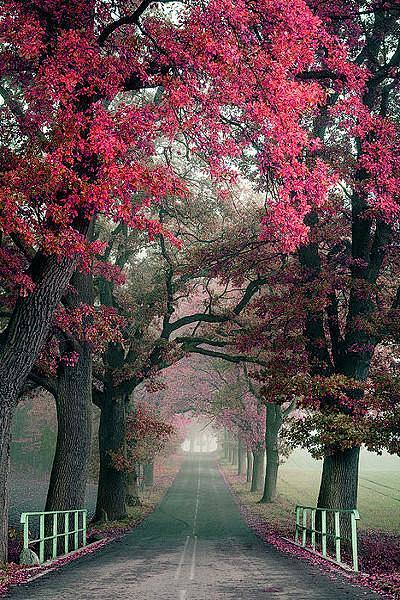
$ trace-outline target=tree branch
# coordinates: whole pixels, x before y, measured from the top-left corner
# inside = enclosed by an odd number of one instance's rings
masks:
[[[55,397],[57,393],[57,381],[51,378],[52,377],[47,377],[36,368],[33,368],[29,375],[28,379],[37,385],[43,388],[51,393]]]
[[[212,346],[223,347],[229,344],[219,340],[214,340],[204,337],[181,336],[183,337],[177,337],[174,341],[178,343],[183,345],[188,344],[193,345],[202,344],[206,344]]]
[[[266,362],[260,360],[246,355],[232,355],[220,352],[209,350],[202,347],[193,346],[182,348],[186,351],[192,353],[196,353],[224,360],[237,364],[244,362],[248,362],[262,366],[268,366]]]
[[[139,21],[141,17],[144,13],[150,6],[152,4],[156,3],[155,0],[143,0],[136,9],[133,13],[124,16],[108,24],[103,30],[97,38],[97,42],[99,46],[103,46],[107,40],[110,35],[115,31],[122,26],[127,25],[139,25]],[[158,0],[159,3],[166,4],[178,1],[176,0]]]
[[[99,46],[103,46],[107,40],[110,35],[119,28],[124,25],[137,24],[140,18],[151,4],[155,1],[153,0],[143,0],[139,5],[137,9],[132,13],[114,21],[108,24],[103,30],[97,38],[97,42]]]
[[[13,115],[18,118],[23,117],[25,113],[20,103],[15,98],[11,92],[2,85],[0,83],[0,94],[3,98],[4,102],[9,108]]]
[[[165,276],[166,302],[166,310],[163,317],[163,325],[160,337],[168,340],[171,332],[170,325],[170,319],[175,310],[174,307],[174,289],[173,278],[174,272],[172,260],[167,251],[164,238],[161,234],[160,239],[160,247],[162,256],[167,265]],[[160,222],[163,223],[162,211],[160,211]]]
[[[262,366],[267,366],[267,363],[257,358],[251,356],[239,354],[233,355],[208,349],[198,345],[203,344],[211,346],[223,347],[227,345],[226,342],[222,342],[217,340],[212,340],[205,338],[195,338],[188,336],[187,337],[177,338],[176,341],[181,344],[182,349],[184,352],[197,353],[207,356],[218,358],[237,364],[244,362],[256,364]]]
[[[199,322],[218,323],[224,323],[230,321],[232,318],[232,314],[224,315],[217,315],[206,313],[195,313],[195,314],[182,317],[174,322],[169,324],[168,330],[169,334],[184,326]],[[252,298],[260,289],[262,285],[266,283],[266,278],[259,278],[249,283],[241,299],[232,311],[233,315],[238,316],[244,308],[248,305]]]

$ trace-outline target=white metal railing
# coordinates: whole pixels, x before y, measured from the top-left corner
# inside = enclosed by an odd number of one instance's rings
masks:
[[[62,554],[66,554],[72,550],[76,550],[80,547],[86,546],[87,510],[79,509],[81,510],[38,512],[28,512],[22,513],[20,521],[23,526],[23,548],[28,550],[31,545],[39,544],[39,560],[42,564],[45,559],[45,545],[48,549],[49,553],[53,559]],[[39,537],[30,540],[30,525],[39,530]],[[61,553],[59,551],[61,544]]]
[[[356,572],[359,570],[358,559],[357,522],[360,518],[358,511],[354,509],[352,510],[318,508],[298,505],[296,508],[296,519],[295,542],[303,548],[310,550],[339,565],[345,568],[349,568],[349,565],[342,560],[342,552],[344,543],[349,544],[350,548],[352,563],[352,570]],[[331,556],[329,551],[330,547],[334,547],[334,556]],[[350,535],[343,536],[343,530],[349,531]],[[345,525],[342,520],[348,520]]]

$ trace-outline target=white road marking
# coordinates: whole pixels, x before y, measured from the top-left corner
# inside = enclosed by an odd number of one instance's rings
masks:
[[[187,549],[190,538],[190,536],[187,536],[186,539],[182,553],[179,564],[176,571],[175,576],[175,580],[179,580],[181,572],[182,568],[184,562]]]
[[[197,540],[197,536],[195,536],[194,541],[193,551],[191,565],[190,575],[190,579],[191,581],[193,580],[195,575],[196,559]]]
[[[192,534],[194,538],[193,550],[192,555],[190,573],[190,581],[193,581],[195,576],[196,562],[197,542],[198,538],[195,534],[196,530],[200,498],[201,474],[201,468],[200,459],[199,457],[198,468],[198,477],[195,508],[193,523]],[[181,580],[181,572],[184,564],[189,542],[192,536],[187,536],[181,556],[180,561],[175,574],[175,581]],[[179,591],[179,600],[186,600],[187,596],[187,590],[183,589]]]

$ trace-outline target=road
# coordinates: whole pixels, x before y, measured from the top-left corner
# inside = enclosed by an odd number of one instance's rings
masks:
[[[280,552],[262,542],[245,524],[231,495],[217,469],[213,458],[206,455],[192,455],[187,458],[175,481],[156,510],[135,530],[97,552],[24,586],[13,588],[8,598],[28,600],[165,600],[226,600],[230,599],[273,600],[336,600],[377,599],[376,595],[364,589],[354,587],[341,578],[333,579],[307,563]]]

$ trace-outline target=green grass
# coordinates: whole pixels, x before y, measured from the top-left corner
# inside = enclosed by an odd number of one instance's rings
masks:
[[[249,505],[258,513],[263,515],[269,522],[278,524],[284,527],[293,528],[294,516],[294,511],[296,504],[315,506],[319,487],[322,464],[302,455],[295,455],[288,463],[281,466],[278,481],[278,498],[274,504],[264,505],[257,504],[260,497],[260,493],[249,494],[247,484],[235,480],[234,486],[244,503]],[[365,456],[361,463],[359,486],[359,502],[358,507],[360,514],[359,528],[363,530],[382,531],[400,534],[400,467],[400,458],[389,462],[382,459],[382,468],[379,468],[379,460],[365,460]],[[225,466],[231,473],[235,473],[235,468]]]
[[[359,487],[359,502],[358,507],[361,519],[359,524],[361,529],[368,529],[390,531],[400,533],[400,473],[389,473],[363,469],[360,474]],[[320,479],[320,472],[313,470],[300,470],[288,467],[282,467],[278,483],[279,501],[294,508],[296,504],[315,505]]]

